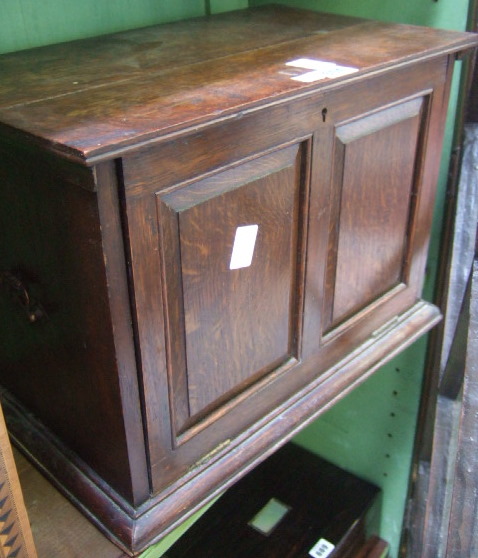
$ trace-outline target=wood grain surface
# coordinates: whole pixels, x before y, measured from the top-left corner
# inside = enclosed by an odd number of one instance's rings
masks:
[[[446,51],[466,49],[477,41],[472,35],[404,25],[373,22],[311,12],[303,19],[300,11],[289,8],[266,7],[255,9],[252,23],[250,11],[229,12],[210,19],[198,19],[112,35],[106,38],[85,40],[0,56],[0,121],[34,136],[51,149],[81,160],[101,156],[162,134],[241,111],[268,100],[272,101],[294,93],[305,92],[316,86],[292,80],[285,62],[302,57],[320,59],[358,68],[359,74],[333,80],[330,85],[353,80],[367,73],[381,71],[391,64],[406,64],[418,59],[432,58]]]

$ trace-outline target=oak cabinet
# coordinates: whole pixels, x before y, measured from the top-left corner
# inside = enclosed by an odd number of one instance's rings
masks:
[[[141,550],[261,461],[302,427],[438,321],[439,310],[420,299],[448,92],[455,53],[475,46],[475,36],[269,7],[232,13],[3,56],[0,65],[6,78],[0,86],[1,262],[3,333],[0,374],[4,405],[12,436],[52,479],[117,543],[133,552]]]

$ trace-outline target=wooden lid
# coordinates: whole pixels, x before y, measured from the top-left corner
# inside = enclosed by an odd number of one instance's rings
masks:
[[[462,51],[478,44],[477,35],[400,24],[386,23],[298,10],[279,6],[244,10],[39,48],[0,56],[0,122],[5,124],[4,130],[19,130],[49,149],[75,160],[93,163],[160,135],[170,134],[184,127],[198,126],[208,120],[232,117],[238,113],[292,95],[336,87],[345,81],[358,80],[365,74],[381,72],[391,66],[408,64],[452,52]],[[286,66],[287,62],[303,58],[331,62],[356,69],[353,73],[306,82],[294,79],[309,70]]]

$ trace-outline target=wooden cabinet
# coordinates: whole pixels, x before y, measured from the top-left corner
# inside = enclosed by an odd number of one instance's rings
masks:
[[[181,520],[256,465],[300,429],[439,320],[439,310],[420,299],[448,92],[454,55],[475,45],[475,36],[271,7],[232,13],[7,55],[0,58],[0,169],[2,317],[1,378],[4,406],[13,438],[115,542],[135,553],[173,528]]]

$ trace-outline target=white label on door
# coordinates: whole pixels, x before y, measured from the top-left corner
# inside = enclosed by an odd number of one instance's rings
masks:
[[[309,555],[315,558],[325,558],[329,556],[335,548],[335,545],[334,545],[325,539],[321,538],[314,546],[309,552]]]
[[[232,270],[251,266],[255,245],[258,229],[258,225],[249,225],[237,227],[235,237],[229,268]]]

